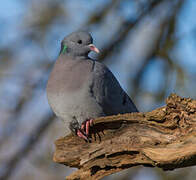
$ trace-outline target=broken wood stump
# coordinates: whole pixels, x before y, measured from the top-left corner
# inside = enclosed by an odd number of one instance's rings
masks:
[[[166,106],[154,110],[150,112],[142,113],[137,113],[121,114],[114,116],[101,117],[94,120],[95,127],[104,127],[104,135],[100,133],[101,137],[101,142],[97,136],[96,141],[92,136],[92,142],[88,143],[79,138],[71,134],[55,141],[56,149],[53,160],[58,163],[65,164],[66,166],[79,168],[79,169],[65,178],[69,180],[100,179],[113,173],[118,172],[131,167],[140,165],[154,167],[158,167],[164,170],[172,170],[178,168],[196,165],[196,100],[180,97],[175,94],[171,94],[166,101]],[[119,127],[120,124],[120,128],[111,130],[111,127]]]

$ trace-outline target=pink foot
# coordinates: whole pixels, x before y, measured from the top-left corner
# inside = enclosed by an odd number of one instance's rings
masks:
[[[83,134],[79,128],[77,131],[77,136],[87,141],[88,141],[88,137],[87,139],[86,135]]]
[[[89,136],[89,132],[90,126],[94,125],[93,124],[93,120],[91,118],[90,120],[86,120],[81,126],[81,130],[83,130],[84,131],[86,136],[88,137]]]
[[[90,127],[94,126],[93,121],[93,119],[89,119],[85,121],[84,121],[81,126],[81,128],[77,130],[77,136],[83,139],[88,142],[91,142],[91,136],[89,136],[90,134]],[[98,136],[100,143],[101,141],[101,137],[98,131],[96,131],[91,133],[95,134],[94,135],[95,142],[96,140],[96,135]],[[103,133],[104,136],[103,130],[100,131]]]

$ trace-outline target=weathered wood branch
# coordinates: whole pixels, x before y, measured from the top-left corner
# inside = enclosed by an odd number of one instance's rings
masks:
[[[104,126],[104,135],[101,134],[101,141],[92,139],[92,143],[86,143],[76,136],[70,135],[60,139],[55,142],[56,146],[56,150],[54,154],[54,161],[72,167],[76,167],[79,169],[66,178],[70,180],[77,179],[100,179],[111,174],[134,166],[141,165],[153,167],[158,167],[164,170],[171,170],[182,167],[196,165],[196,101],[189,98],[182,98],[172,93],[166,100],[166,106],[156,109],[151,112],[143,113],[135,113],[111,116],[95,119],[95,125],[97,129]],[[121,124],[120,128],[116,130],[111,130],[108,128]]]

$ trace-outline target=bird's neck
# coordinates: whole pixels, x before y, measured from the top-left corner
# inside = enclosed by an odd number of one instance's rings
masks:
[[[76,55],[68,53],[65,54],[60,54],[61,57],[68,57],[72,59],[80,60],[85,59],[90,59],[87,53],[87,55]]]

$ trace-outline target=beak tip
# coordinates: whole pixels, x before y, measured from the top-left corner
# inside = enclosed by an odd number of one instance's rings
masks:
[[[95,52],[98,53],[100,53],[99,49],[97,48]]]
[[[89,46],[92,52],[93,51],[97,53],[100,53],[99,49],[93,44],[90,44]]]

